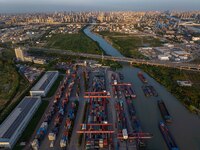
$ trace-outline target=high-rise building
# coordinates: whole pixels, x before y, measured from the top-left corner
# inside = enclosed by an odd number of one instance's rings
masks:
[[[25,53],[25,49],[20,47],[16,48],[15,49],[15,53],[17,60],[24,61],[25,59],[24,60]]]

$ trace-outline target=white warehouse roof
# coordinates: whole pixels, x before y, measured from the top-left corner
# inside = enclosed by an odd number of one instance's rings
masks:
[[[39,97],[34,97],[26,96],[16,107],[10,114],[6,119],[0,126],[0,147],[6,147],[11,148],[16,142],[23,130],[26,126],[32,116],[39,105],[41,101],[41,98]]]
[[[46,87],[50,84],[50,82],[52,79],[53,78],[58,74],[58,71],[47,71],[37,83],[31,90],[32,91],[44,91]]]

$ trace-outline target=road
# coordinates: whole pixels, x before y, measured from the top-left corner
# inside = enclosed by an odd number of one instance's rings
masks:
[[[79,108],[77,112],[77,116],[74,124],[74,128],[72,134],[69,147],[69,150],[77,150],[79,149],[79,145],[78,141],[80,134],[77,134],[76,131],[80,130],[81,126],[80,125],[82,122],[83,117],[84,113],[85,104],[86,104],[84,99],[85,85],[83,77],[83,71],[84,70],[80,69],[78,70],[78,74],[80,78],[80,94],[78,99],[79,101]]]
[[[115,61],[120,62],[124,62],[132,64],[144,64],[154,66],[160,66],[172,68],[175,68],[183,70],[198,71],[199,73],[200,69],[200,65],[196,64],[194,64],[183,62],[178,62],[180,63],[174,62],[165,61],[153,60],[135,59],[131,58],[123,57],[105,56],[93,54],[80,53],[69,51],[71,50],[50,49],[42,48],[30,48],[30,50],[39,51],[48,52],[46,53],[54,52],[52,53],[57,53],[65,55],[79,56],[89,58],[101,59]]]

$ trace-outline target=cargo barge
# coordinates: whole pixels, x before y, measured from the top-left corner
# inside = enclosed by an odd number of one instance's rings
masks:
[[[149,85],[146,87],[150,89],[150,90],[153,95],[153,96],[157,97],[158,95],[158,94],[154,87],[150,85]]]
[[[139,79],[144,83],[147,83],[147,80],[142,73],[143,72],[139,72],[138,75]]]
[[[136,98],[136,94],[134,90],[129,86],[124,86],[124,90],[125,94],[124,94],[126,98]]]
[[[169,113],[166,107],[166,106],[162,100],[159,100],[158,102],[158,106],[160,110],[162,116],[166,123],[171,123],[172,122],[172,118]]]
[[[147,88],[145,87],[147,86],[142,86],[142,90],[143,90],[145,96],[147,97],[151,96]]]
[[[159,128],[162,134],[167,145],[169,149],[170,150],[179,150],[179,149],[176,144],[170,132],[169,131],[168,127],[166,126],[164,122],[161,121],[159,124]]]

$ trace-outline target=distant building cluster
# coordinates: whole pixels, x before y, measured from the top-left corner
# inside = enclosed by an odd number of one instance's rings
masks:
[[[163,47],[145,47],[139,48],[139,50],[142,54],[151,59],[157,59],[163,61],[174,61],[179,62],[190,61],[194,59],[194,55],[193,54],[195,51],[196,49],[198,52],[198,47],[192,44],[171,44],[166,43]]]

